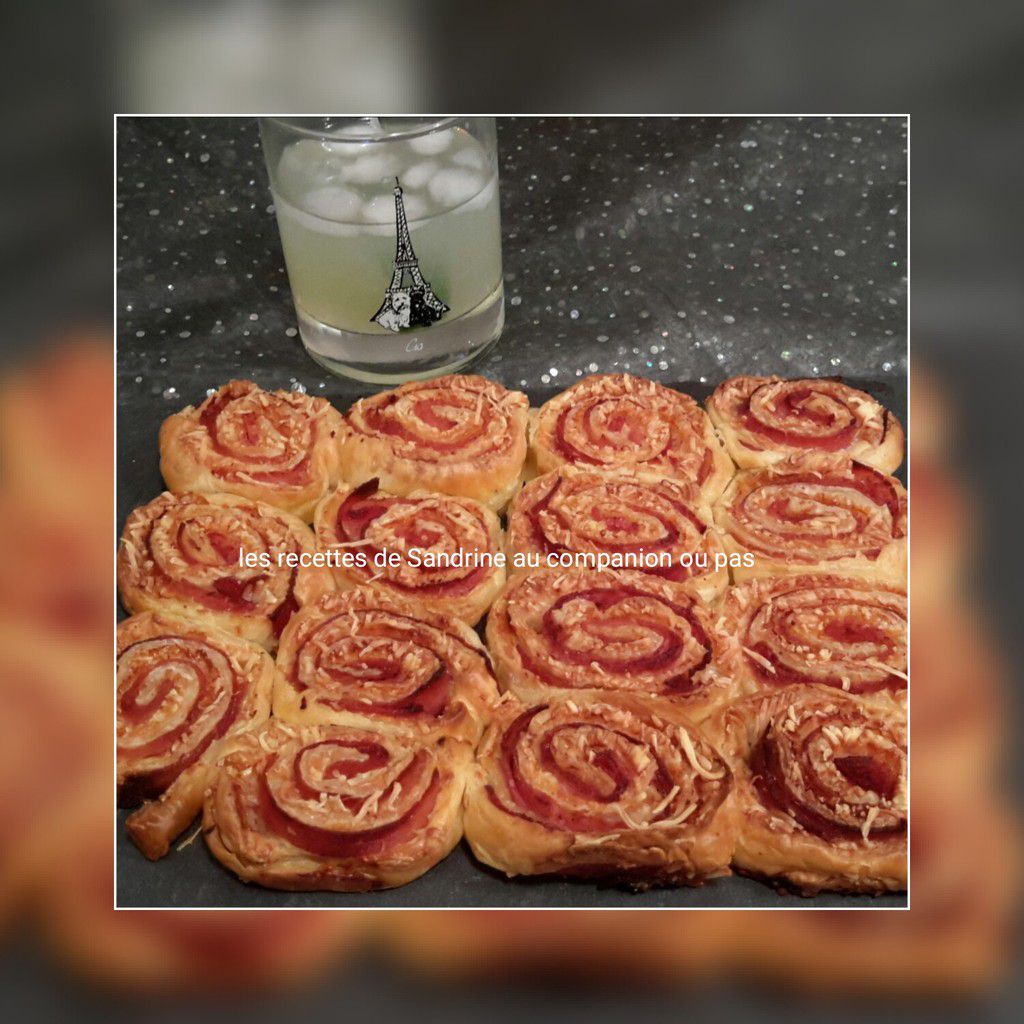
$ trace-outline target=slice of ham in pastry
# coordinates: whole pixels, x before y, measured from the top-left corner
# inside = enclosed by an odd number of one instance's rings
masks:
[[[737,839],[734,863],[739,870],[811,894],[820,891],[879,893],[907,888],[907,730],[905,717],[898,705],[879,705],[830,688],[800,685],[734,702],[707,723],[708,732],[735,770],[737,799],[743,823]]]
[[[608,880],[638,888],[668,884],[697,884],[727,872],[736,836],[731,800],[732,778],[730,768],[696,728],[682,716],[664,716],[636,697],[582,705],[568,699],[527,707],[508,697],[481,744],[467,793],[465,835],[477,859],[511,876],[546,874]]]
[[[893,473],[903,460],[904,434],[898,420],[869,394],[832,379],[805,379],[787,380],[776,377],[739,376],[729,379],[717,387],[707,402],[708,411],[735,462],[743,469],[762,468],[796,453],[840,453],[886,473]]]
[[[471,751],[469,744],[449,738],[423,743],[404,735],[330,726],[299,726],[274,721],[258,732],[242,735],[222,761],[216,781],[206,797],[203,832],[213,856],[243,879],[281,890],[364,891],[405,885],[431,868],[452,850],[462,836],[462,798]]]
[[[165,494],[131,512],[124,527],[117,559],[117,579],[123,605],[131,612],[156,611],[188,618],[257,642],[273,651],[289,618],[303,603],[334,589],[329,571],[309,561],[315,550],[315,535],[300,519],[266,504],[231,495],[215,494]]]
[[[503,509],[519,485],[527,450],[526,428],[529,405],[526,395],[508,390],[499,384],[476,375],[451,375],[413,383],[357,401],[348,412],[339,438],[344,480],[355,485],[377,477],[383,489],[399,495],[425,490],[478,500],[497,512]]]
[[[117,629],[117,772],[119,803],[130,808],[146,801],[126,822],[130,837],[148,858],[157,859],[167,853],[171,841],[200,813],[204,789],[212,781],[215,764],[226,740],[265,721],[269,716],[275,673],[273,661],[263,648],[215,629],[156,613],[143,613],[123,621]]]
[[[231,493],[268,503],[310,522],[316,505],[339,479],[339,457],[336,437],[341,425],[341,415],[324,399],[293,391],[266,392],[251,381],[233,380],[206,398],[198,407],[190,406],[166,419],[160,429],[161,472],[170,490]]]
[[[714,518],[723,535],[722,541],[730,555],[741,560],[732,563],[735,582],[757,577],[816,572],[826,572],[900,584],[905,584],[907,559],[907,493],[898,480],[840,455],[790,457],[766,469],[740,471],[714,507]],[[750,556],[746,565],[741,557]]]
[[[475,500],[419,491],[401,498],[381,490],[375,479],[354,488],[344,485],[322,502],[315,515],[315,530],[319,547],[334,552],[337,564],[332,570],[339,590],[366,585],[428,609],[445,613],[474,625],[485,613],[506,580],[500,523],[495,512]]]
[[[586,377],[545,404],[536,415],[531,430],[531,449],[539,473],[545,473],[566,464],[593,468],[634,469],[698,485],[702,501],[710,503],[718,497],[733,473],[733,466],[703,409],[689,396],[652,381],[627,374],[604,374]]]

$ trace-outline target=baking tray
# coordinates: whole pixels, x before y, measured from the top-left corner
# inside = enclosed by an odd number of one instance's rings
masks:
[[[509,879],[476,861],[464,842],[426,875],[399,889],[360,894],[279,892],[242,882],[210,856],[201,837],[158,862],[148,862],[129,840],[123,824],[129,811],[117,810],[117,840],[116,895],[118,907],[355,908],[694,908],[786,908],[905,909],[908,905],[907,893],[874,897],[823,894],[810,898],[776,890],[750,879],[735,876],[714,880],[698,888],[660,888],[638,893],[585,881],[538,878]],[[221,385],[229,375],[208,379],[209,370],[202,367],[174,401],[122,387],[118,399],[118,530],[132,509],[154,498],[163,488],[158,465],[157,433],[162,419],[183,404],[200,402],[207,388]],[[906,386],[902,379],[873,380],[846,377],[845,382],[871,393],[906,424]],[[334,380],[318,391],[343,411],[363,391],[348,381]],[[681,381],[670,385],[702,401],[712,392],[714,385]],[[526,388],[533,405],[542,404],[562,388]],[[510,371],[494,375],[509,387],[517,386]],[[287,386],[289,377],[283,370],[279,386]],[[896,475],[906,484],[905,464]],[[234,375],[245,376],[241,367],[235,367]]]

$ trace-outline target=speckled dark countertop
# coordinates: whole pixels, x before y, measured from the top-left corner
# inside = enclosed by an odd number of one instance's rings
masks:
[[[498,123],[507,326],[499,342],[472,369],[542,399],[589,372],[625,370],[688,388],[699,397],[731,374],[840,375],[866,386],[904,418],[906,378],[906,123],[902,118],[505,119]],[[161,490],[155,437],[162,418],[234,376],[250,377],[265,387],[302,387],[343,407],[373,387],[332,377],[306,356],[299,341],[255,121],[247,119],[120,118],[117,144],[118,521]],[[145,862],[118,830],[119,905],[418,906],[808,906],[746,879],[730,878],[696,890],[660,890],[638,896],[558,881],[507,882],[477,868],[462,848],[422,879],[401,889],[367,896],[274,893],[242,885],[213,862],[199,841],[155,866]],[[819,897],[814,905],[902,907],[903,896],[872,900]]]

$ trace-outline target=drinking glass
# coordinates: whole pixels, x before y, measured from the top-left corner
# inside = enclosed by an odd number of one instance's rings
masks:
[[[301,340],[312,358],[332,372],[364,381],[388,383],[428,377],[460,368],[488,348],[500,335],[504,322],[496,132],[494,118],[327,117],[261,118],[260,129]]]

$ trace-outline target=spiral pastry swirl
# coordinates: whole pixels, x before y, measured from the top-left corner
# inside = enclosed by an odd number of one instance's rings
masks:
[[[144,613],[119,623],[117,634],[117,775],[119,804],[130,807],[160,797],[157,804],[148,804],[128,819],[129,835],[152,860],[166,853],[171,840],[195,817],[201,807],[203,791],[225,740],[268,719],[275,673],[272,660],[262,648],[222,632],[163,615]]]
[[[339,590],[365,584],[431,610],[454,616],[474,625],[484,614],[505,582],[505,570],[498,557],[502,549],[501,525],[495,513],[481,503],[468,499],[417,491],[404,499],[381,491],[376,478],[355,488],[341,487],[318,507],[315,518],[316,537],[321,548],[352,552],[348,564],[334,568],[334,577]],[[385,558],[385,552],[401,555],[401,564],[391,565]]]
[[[274,696],[274,716],[299,723],[322,723],[407,732],[418,736],[448,734],[476,742],[497,701],[497,689],[488,667],[486,652],[473,630],[461,621],[425,611],[387,595],[362,588],[324,597],[297,614],[285,631],[277,657],[279,674]]]
[[[745,823],[738,839],[734,863],[747,872],[788,883],[807,892],[823,890],[878,892],[905,888],[907,839],[907,735],[905,719],[894,705],[880,705],[830,689],[797,685],[766,695],[746,698],[729,706],[709,729],[737,772],[737,789]]]
[[[723,546],[710,525],[710,515],[698,503],[696,487],[647,474],[627,472],[611,473],[565,467],[528,482],[514,501],[509,511],[508,540],[511,567],[525,559],[527,568],[575,566],[642,571],[675,584],[683,584],[707,601],[719,595],[728,582]]]
[[[870,395],[835,380],[819,379],[786,380],[775,377],[738,376],[721,383],[707,402],[709,415],[722,436],[730,455],[741,469],[764,468],[790,455],[806,453],[840,453],[888,474],[894,472],[902,462],[904,437],[899,421]]]
[[[273,649],[288,619],[303,603],[333,589],[329,570],[299,563],[316,552],[313,532],[297,518],[265,504],[229,495],[165,494],[134,510],[126,521],[117,558],[117,576],[122,602],[130,612],[159,611],[195,620]],[[256,567],[240,566],[240,552],[259,561]]]
[[[527,704],[569,697],[581,704],[600,699],[608,693],[626,693],[667,701],[697,720],[735,695],[732,680],[712,667],[711,615],[703,607],[665,581],[642,573],[621,571],[571,570],[537,572],[515,578],[493,606],[487,620],[487,640],[500,684]]]
[[[273,888],[300,890],[364,891],[402,885],[423,874],[451,851],[461,837],[461,802],[471,751],[470,745],[448,738],[425,744],[400,734],[327,726],[300,726],[273,721],[257,733],[243,734],[222,761],[217,781],[205,799],[204,832],[212,854],[240,877]]]
[[[531,431],[531,446],[539,473],[545,473],[566,464],[598,468],[628,468],[698,484],[703,501],[710,503],[719,496],[733,473],[733,467],[706,414],[691,397],[654,382],[628,374],[590,375],[546,403],[538,413]]]
[[[731,771],[715,750],[684,717],[663,718],[640,699],[623,698],[580,706],[571,700],[526,707],[511,698],[505,702],[483,740],[466,796],[466,838],[478,859],[509,874],[556,874],[606,878],[640,887],[656,884],[693,884],[727,872],[734,839],[734,821],[729,798],[732,785]]]
[[[190,406],[166,419],[160,429],[161,471],[170,491],[223,492],[263,501],[310,522],[316,505],[341,478],[336,436],[343,422],[340,414],[325,399],[288,391],[266,392],[250,381],[232,380],[207,398],[198,408]]]
[[[383,489],[402,496],[421,489],[478,500],[497,512],[504,508],[518,484],[526,454],[526,430],[529,404],[527,397],[477,375],[453,375],[413,383],[357,401],[345,416],[345,426],[340,435],[344,478],[353,485],[377,477]]]
[[[722,673],[738,681],[747,691],[770,690],[797,684],[826,686],[858,695],[902,694],[907,688],[907,602],[905,592],[895,587],[830,575],[805,575],[752,581],[728,590],[714,626],[715,662]]]
[[[753,577],[819,571],[903,583],[906,572],[907,496],[898,480],[841,456],[805,456],[786,460],[766,469],[739,472],[714,508],[714,520],[724,533],[723,542],[730,554],[752,553],[754,565],[740,567],[733,572],[737,583]]]

